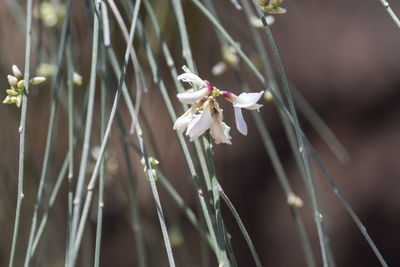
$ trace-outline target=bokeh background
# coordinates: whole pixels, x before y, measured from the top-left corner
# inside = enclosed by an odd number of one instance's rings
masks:
[[[343,164],[333,154],[311,126],[300,116],[304,130],[351,205],[360,218],[390,266],[400,266],[400,257],[398,252],[400,216],[400,167],[399,163],[400,135],[400,53],[400,32],[378,0],[364,1],[300,1],[286,0],[283,5],[288,10],[287,14],[275,16],[276,21],[271,27],[288,77],[292,85],[301,92],[335,133],[349,154],[350,160]],[[264,266],[306,266],[300,243],[282,190],[279,185],[249,112],[244,113],[250,130],[247,137],[242,136],[232,127],[233,146],[219,145],[215,147],[217,173],[226,193],[230,196],[250,234]],[[134,235],[130,222],[130,199],[126,169],[122,154],[121,137],[115,127],[108,150],[109,167],[106,183],[104,220],[101,266],[137,266],[137,257]],[[149,92],[142,96],[142,112],[149,122],[148,131],[153,133],[156,146],[151,152],[158,156],[160,167],[183,198],[194,210],[198,210],[196,191],[189,177],[189,172],[158,89],[152,82],[152,77],[148,71]],[[25,177],[21,230],[17,250],[17,267],[23,262],[45,145],[51,91],[50,82],[31,91],[26,132]],[[323,220],[337,266],[379,266],[379,262],[317,167],[313,164]],[[2,232],[0,243],[0,266],[6,266],[10,252],[15,211],[18,169],[18,131],[20,110],[14,106],[0,104],[0,225]],[[239,84],[231,72],[214,78],[210,69],[221,59],[220,48],[212,26],[189,1],[183,1],[191,45],[200,75],[221,89],[240,93]],[[301,211],[317,260],[321,264],[318,239],[310,205],[275,106],[265,100],[261,113],[275,141],[279,154],[294,190],[306,202]],[[152,195],[137,155],[132,152],[132,157],[149,266],[167,266],[166,256]],[[24,19],[13,16],[6,1],[0,1],[0,97],[4,99],[8,86],[6,77],[11,71],[11,65],[16,64],[23,70],[25,45],[23,25]],[[166,193],[160,188],[161,197],[169,228],[173,230],[177,238],[174,249],[178,266],[200,266],[202,255],[199,235]],[[35,266],[63,266],[65,243],[67,206],[66,181],[56,202],[51,223],[35,260]],[[74,1],[72,30],[73,52],[76,69],[83,76],[84,84],[75,91],[76,103],[81,103],[88,80],[90,66],[91,34],[83,3]],[[228,31],[242,46],[243,50],[256,61],[257,57],[243,14],[235,9],[229,0],[215,2],[221,20]],[[60,106],[55,142],[46,193],[50,192],[68,147],[67,116],[65,110]],[[168,1],[153,1],[163,25],[163,31],[178,66],[183,64],[175,19]],[[223,204],[223,213],[236,255],[239,266],[253,266],[251,255],[228,209]],[[45,28],[41,61],[55,63],[60,28]],[[96,215],[93,211],[82,245],[81,266],[89,266],[93,252]],[[112,28],[113,43],[122,59],[124,44],[116,24]],[[92,146],[98,146],[100,141],[98,112],[93,129]],[[234,126],[233,111],[229,105],[223,105],[225,121]],[[125,104],[120,104],[120,110],[127,129],[131,125]],[[255,79],[250,77],[252,90],[257,91],[263,88]],[[39,61],[34,47],[32,66],[34,72]],[[392,8],[400,14],[400,2],[392,1]],[[168,89],[172,98],[175,94],[175,89],[169,79]],[[135,44],[140,60],[144,58],[139,43]],[[131,66],[128,70],[128,82],[132,80],[133,72]],[[210,266],[216,266],[214,258],[210,253]],[[183,111],[176,100],[175,106],[178,113]],[[155,39],[150,39],[156,50],[158,45]],[[251,76],[243,63],[243,72]],[[160,60],[161,67],[166,70],[166,64]],[[35,23],[33,35],[38,34]]]

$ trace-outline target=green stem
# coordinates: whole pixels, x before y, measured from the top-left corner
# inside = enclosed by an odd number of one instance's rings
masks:
[[[220,251],[216,248],[218,248],[217,240],[213,226],[211,217],[209,213],[206,201],[200,181],[187,145],[182,134],[183,133],[178,132],[177,135],[191,174],[193,180],[197,190],[200,203],[202,210],[211,238],[213,242],[216,256],[219,262],[220,256]],[[168,95],[166,87],[160,75],[157,75],[157,83],[161,92],[163,99],[165,103],[172,122],[174,122],[177,117],[173,108],[171,100]],[[143,37],[143,42],[148,56],[148,60],[154,74],[159,73],[158,68],[151,50],[146,41]],[[155,19],[154,13],[150,5],[147,0],[144,3],[147,10],[151,19],[152,17],[153,24],[159,36],[161,36],[158,25]],[[170,59],[167,55],[170,55],[167,45],[163,45],[163,51],[165,56],[166,56],[167,62],[174,62],[169,60]],[[175,71],[174,73],[175,68],[171,64],[171,75],[173,76],[173,80],[176,80]],[[163,38],[159,39],[163,42]]]
[[[391,8],[389,4],[386,0],[380,0],[380,1],[382,5],[386,10],[392,19],[399,29],[400,29],[400,21],[396,14],[394,12]]]
[[[207,133],[207,137],[203,139],[204,145],[206,151],[207,161],[210,171],[212,195],[213,205],[213,209],[215,213],[216,223],[218,236],[217,241],[222,254],[222,260],[223,266],[230,266],[227,256],[226,252],[225,239],[226,234],[222,217],[219,195],[218,184],[212,153],[212,149],[211,137],[209,133]]]
[[[321,220],[321,215],[319,209],[316,195],[316,191],[314,185],[309,161],[306,150],[304,146],[302,135],[293,100],[282,62],[281,61],[279,53],[273,37],[267,24],[265,18],[260,9],[260,6],[257,6],[257,2],[253,1],[256,6],[257,11],[263,23],[267,38],[271,45],[274,57],[278,65],[278,69],[281,77],[284,90],[289,107],[290,112],[294,122],[294,127],[297,139],[298,147],[303,161],[304,167],[306,174],[308,190],[309,190],[311,198],[312,206],[314,214],[314,220],[316,224],[317,228],[323,263],[324,267],[328,267],[327,252],[326,243]]]
[[[96,239],[95,252],[94,267],[98,267],[100,264],[100,251],[101,245],[102,223],[103,218],[104,198],[104,178],[105,170],[104,166],[105,164],[104,159],[101,162],[99,178],[99,182],[98,205],[97,217],[96,234]],[[106,91],[104,83],[102,83],[101,90],[101,128],[100,133],[101,139],[104,139],[105,123],[106,101]],[[102,64],[105,64],[104,59]]]
[[[238,225],[248,245],[254,260],[257,267],[261,267],[262,265],[256,251],[251,239],[239,215],[234,206],[228,197],[225,193],[220,185],[218,185],[219,192],[223,200],[224,200],[232,214]]]
[[[146,259],[146,253],[140,216],[139,204],[137,199],[136,186],[135,182],[133,169],[128,147],[126,143],[132,139],[128,135],[123,123],[121,116],[117,109],[117,119],[118,127],[120,132],[121,138],[120,138],[125,160],[125,164],[127,169],[128,180],[130,184],[131,200],[131,218],[132,228],[134,232],[136,244],[138,252],[138,263],[140,267],[144,267],[147,266]],[[107,69],[102,69],[103,81],[106,85],[108,89],[110,100],[112,96],[111,86],[111,78],[109,73]],[[139,148],[135,147],[136,151],[140,150]],[[123,84],[123,88],[126,86]]]
[[[99,19],[96,14],[99,14],[99,4],[100,3],[96,2],[95,7],[96,11],[93,16],[94,21],[93,28],[92,60],[91,64],[91,68],[89,86],[89,96],[86,120],[85,127],[85,131],[83,144],[79,172],[78,176],[76,189],[74,197],[73,205],[74,205],[73,211],[71,233],[71,237],[69,245],[67,260],[69,264],[68,266],[72,266],[73,262],[72,258],[76,258],[78,256],[73,254],[73,247],[74,241],[76,234],[78,225],[82,194],[83,188],[85,181],[87,169],[87,165],[90,146],[91,130],[92,125],[95,93],[96,81],[96,74],[98,53],[99,33]]]
[[[64,57],[64,53],[69,34],[69,23],[71,11],[71,0],[68,0],[66,4],[67,6],[66,10],[67,14],[63,27],[61,35],[60,47],[58,52],[56,76],[52,83],[53,93],[50,110],[50,115],[49,119],[48,128],[45,151],[42,168],[37,195],[37,199],[34,207],[34,211],[32,219],[32,223],[29,237],[28,246],[26,252],[24,267],[28,267],[30,265],[30,261],[33,256],[32,247],[37,225],[38,214],[39,212],[42,200],[44,185],[46,181],[47,177],[49,161],[52,148],[55,129],[55,123],[57,115],[58,103],[58,92],[60,87],[63,61]]]
[[[13,237],[9,262],[9,267],[13,267],[14,265],[16,246],[18,238],[19,228],[19,224],[22,202],[24,195],[23,191],[24,171],[25,140],[25,131],[27,110],[27,106],[29,90],[30,65],[31,57],[31,45],[32,23],[32,0],[27,0],[26,32],[25,69],[24,78],[25,76],[25,92],[23,96],[21,114],[19,130],[18,130],[20,138],[19,143],[19,159],[18,178],[18,182],[17,203],[16,208],[14,228]]]

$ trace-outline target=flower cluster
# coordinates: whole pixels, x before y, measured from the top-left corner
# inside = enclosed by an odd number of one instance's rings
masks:
[[[230,127],[223,122],[222,108],[220,108],[216,98],[222,96],[227,100],[233,104],[236,124],[237,128],[242,135],[247,135],[247,126],[242,114],[242,108],[259,111],[262,106],[256,102],[263,96],[264,90],[257,93],[242,93],[238,96],[229,91],[222,91],[212,86],[210,82],[202,79],[193,73],[185,66],[183,66],[184,73],[176,78],[181,81],[196,85],[199,89],[177,94],[179,101],[185,104],[191,104],[191,107],[181,116],[177,119],[174,125],[174,130],[186,131],[186,135],[190,136],[190,141],[192,141],[200,136],[209,129],[216,144],[223,143],[231,144],[231,136],[229,135]]]
[[[42,19],[44,25],[48,27],[52,27],[57,25],[61,25],[66,15],[66,9],[64,5],[58,3],[54,3],[49,1],[45,1],[40,4],[39,8],[35,7],[34,12],[34,17]]]
[[[286,13],[286,9],[279,6],[282,4],[283,0],[258,0],[258,3],[263,7],[263,11],[272,14],[282,14]]]
[[[3,103],[8,104],[16,104],[17,107],[20,107],[22,102],[23,96],[23,94],[25,90],[25,80],[23,79],[23,75],[22,73],[16,65],[13,65],[12,68],[13,75],[8,75],[7,77],[9,84],[11,88],[6,90],[8,96],[4,99]],[[30,85],[37,85],[45,81],[45,77],[39,76],[38,76],[29,80]]]

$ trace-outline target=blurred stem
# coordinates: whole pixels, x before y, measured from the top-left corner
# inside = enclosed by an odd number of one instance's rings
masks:
[[[207,204],[205,199],[202,187],[191,156],[187,145],[181,132],[177,132],[179,142],[181,146],[190,171],[192,177],[197,190],[200,203],[205,220],[212,240],[214,245],[213,246],[217,259],[219,259],[220,251],[216,248],[218,248],[217,240],[214,229],[212,224],[212,220],[208,210]],[[157,65],[152,52],[148,44],[144,34],[142,36],[142,41],[146,50],[151,69],[152,69],[153,75],[157,74],[157,83],[161,92],[161,94],[165,103],[172,122],[174,122],[177,118],[167,91],[164,81],[159,73]],[[163,42],[163,51],[167,58],[167,62],[171,62],[167,56],[170,55],[167,47],[164,43],[157,23],[154,14],[153,10],[149,4],[148,0],[145,0],[144,3],[146,9],[153,21],[153,25],[160,37],[161,42]],[[171,75],[175,74],[174,70],[171,66]],[[173,80],[175,81],[177,76],[173,76]]]
[[[323,263],[324,267],[328,267],[327,255],[327,251],[325,239],[325,235],[322,227],[321,216],[319,209],[316,195],[316,191],[314,185],[308,157],[306,150],[304,146],[304,142],[302,137],[302,133],[300,129],[300,125],[298,119],[293,100],[286,76],[280,57],[278,50],[271,32],[266,22],[265,17],[261,11],[259,6],[256,1],[253,1],[256,7],[258,13],[263,23],[267,38],[272,48],[272,50],[275,60],[278,65],[279,72],[281,77],[284,90],[289,107],[290,112],[294,122],[294,127],[297,139],[298,146],[303,162],[307,180],[306,184],[309,189],[311,200],[312,205],[314,213],[314,220],[316,224],[320,245]]]
[[[125,128],[120,114],[117,109],[117,122],[121,138],[120,139],[126,165],[129,184],[130,184],[129,190],[131,195],[131,215],[130,219],[133,231],[134,231],[136,244],[138,252],[138,266],[143,267],[147,266],[146,259],[146,251],[143,236],[138,199],[137,198],[137,188],[135,182],[133,169],[132,165],[132,161],[130,157],[128,143],[130,139]],[[108,89],[108,94],[110,99],[112,99],[112,89],[111,78],[108,69],[104,67],[102,70],[102,81]],[[135,151],[139,152],[139,148],[135,146]],[[124,88],[126,87],[125,82],[122,86]]]
[[[183,10],[181,0],[170,0],[172,4],[172,9],[176,16],[176,20],[178,24],[182,46],[182,55],[188,64],[192,72],[195,73],[197,72],[196,67],[194,63],[190,47],[188,36],[189,36],[187,32]]]
[[[294,195],[285,173],[272,139],[269,134],[268,130],[259,113],[251,112],[252,116],[256,123],[256,125],[261,136],[265,147],[270,159],[271,159],[273,167],[287,199],[289,196]],[[289,206],[301,240],[303,249],[305,253],[308,266],[316,266],[312,250],[300,216],[296,208],[292,206]],[[250,24],[249,27],[255,41],[257,49],[266,70],[267,76],[272,83],[273,87],[277,87],[274,75],[266,53],[262,46],[262,40],[260,36]],[[241,85],[241,88],[245,91],[249,91],[248,86],[239,69],[234,65],[234,72]],[[285,128],[289,138],[294,135],[292,133],[293,130],[288,123],[286,118],[282,112],[280,112]],[[251,16],[251,10],[247,1],[243,0],[244,11],[249,20]],[[222,46],[227,46],[226,41],[219,31],[216,31]],[[206,1],[208,5],[212,7],[211,11],[216,12],[211,1]],[[255,258],[256,264],[259,260]],[[297,149],[293,150],[297,152]],[[254,256],[253,250],[252,252]]]
[[[239,215],[234,206],[219,184],[218,183],[218,188],[220,195],[227,205],[238,225],[247,243],[252,254],[254,260],[257,267],[261,267],[262,265],[256,251],[254,246],[248,233]]]
[[[391,8],[389,4],[386,0],[380,0],[380,1],[382,5],[386,10],[387,12],[390,16],[398,28],[400,29],[400,21],[399,19]]]
[[[217,237],[218,244],[222,254],[222,260],[223,266],[228,266],[231,264],[227,260],[225,241],[226,234],[222,217],[218,188],[218,184],[215,167],[212,154],[213,146],[211,142],[211,137],[209,132],[206,133],[206,138],[203,139],[206,152],[208,167],[209,165],[211,180],[211,184],[213,199],[212,197],[213,203],[213,209],[215,213],[216,223],[217,227],[218,239]]]
[[[36,230],[37,224],[38,215],[41,205],[44,186],[47,178],[48,168],[53,143],[55,128],[55,123],[57,115],[58,103],[58,94],[61,82],[62,72],[61,72],[63,63],[66,44],[68,42],[69,32],[69,25],[71,10],[71,0],[68,0],[66,4],[67,5],[66,10],[67,14],[63,27],[61,35],[60,46],[58,51],[56,75],[54,80],[52,84],[53,92],[50,109],[50,113],[48,127],[46,142],[45,152],[43,160],[42,170],[37,193],[37,199],[35,204],[28,244],[25,259],[24,267],[28,267],[30,265],[30,261],[33,255],[32,250],[32,246]]]
[[[69,151],[69,165],[67,181],[68,181],[68,199],[67,222],[66,255],[68,255],[68,247],[71,237],[72,218],[73,204],[73,186],[74,164],[74,90],[73,77],[74,69],[71,48],[71,43],[69,38],[66,50],[67,74],[68,78],[67,82],[68,92],[68,115]],[[68,264],[68,257],[66,256],[65,266],[69,265]]]
[[[105,168],[104,169],[105,162],[104,158],[101,162],[99,178],[99,182],[98,205],[97,217],[96,234],[96,239],[95,252],[94,267],[98,267],[100,264],[100,253],[101,245],[102,223],[103,218],[104,198],[104,182]],[[106,101],[106,91],[104,83],[102,83],[101,86],[101,128],[100,132],[101,140],[105,139],[104,138],[105,126]],[[102,64],[105,64],[104,57],[103,55],[102,60]]]
[[[114,100],[104,137],[102,141],[100,150],[93,172],[88,184],[87,189],[87,193],[85,202],[76,236],[74,239],[72,248],[70,262],[70,266],[74,266],[76,260],[80,245],[84,229],[90,206],[97,177],[99,170],[110,135],[118,104],[122,85],[124,82],[129,55],[129,50],[132,44],[133,40],[137,17],[141,1],[140,0],[136,2],[135,11],[132,18],[129,40],[126,50],[121,73],[118,82],[117,90],[115,94]],[[96,9],[98,13],[99,7],[96,3]],[[95,19],[95,23],[99,24],[97,19]],[[97,26],[94,28],[98,28],[98,25]],[[97,58],[97,52],[96,55]]]
[[[368,233],[366,228],[356,214],[347,200],[334,181],[333,178],[327,169],[319,156],[315,150],[311,145],[308,140],[304,137],[305,143],[306,141],[307,146],[310,151],[312,156],[315,160],[327,179],[333,189],[334,193],[336,194],[347,211],[355,223],[375,254],[377,258],[382,266],[387,267],[388,265],[379,251],[372,239]]]
[[[18,179],[18,184],[17,201],[15,217],[14,229],[9,262],[9,267],[13,267],[14,265],[16,246],[18,238],[19,228],[19,224],[22,202],[24,195],[23,191],[24,171],[25,140],[25,131],[27,110],[27,106],[29,90],[30,65],[31,59],[31,44],[32,22],[32,0],[27,0],[26,27],[26,35],[25,58],[25,69],[24,73],[25,81],[25,91],[23,95],[21,114],[19,130],[18,130],[20,138],[19,141],[19,156]]]
[[[317,113],[312,106],[311,106],[300,92],[296,90],[293,90],[293,94],[295,102],[298,105],[299,109],[310,123],[322,138],[341,163],[345,164],[350,161],[350,157],[348,153],[344,147],[339,141],[333,132],[326,124]]]
[[[73,250],[73,246],[78,226],[79,217],[81,204],[82,193],[84,184],[86,179],[87,165],[90,146],[91,133],[91,129],[93,122],[93,115],[96,81],[96,74],[98,53],[99,35],[99,19],[96,14],[99,14],[99,2],[96,2],[95,7],[96,11],[95,11],[93,16],[94,22],[93,27],[92,56],[91,69],[89,81],[89,96],[87,114],[86,118],[84,139],[83,144],[79,172],[78,176],[76,189],[74,197],[73,205],[74,205],[73,211],[71,233],[71,237],[70,242],[68,248],[68,266],[74,266],[74,260],[72,259],[77,257]],[[79,253],[76,250],[75,253]]]
[[[65,157],[64,162],[61,169],[55,184],[48,201],[46,210],[44,213],[35,236],[32,248],[32,254],[34,254],[39,243],[43,235],[49,219],[51,215],[54,204],[57,197],[62,184],[64,178],[68,169],[67,167],[70,165],[70,153],[73,153],[74,148],[79,137],[81,135],[82,125],[76,121],[76,131],[72,141],[72,150],[69,150]],[[72,182],[67,175],[68,183],[68,195],[71,190],[72,193]],[[80,118],[86,111],[86,106],[83,106],[81,112],[78,117]],[[71,203],[71,211],[72,213],[72,195],[70,199],[67,200]],[[67,243],[66,250],[68,246],[68,241],[70,237],[67,231]],[[86,99],[88,95],[88,91],[86,91],[84,98]],[[70,219],[68,219],[68,223],[70,226]],[[84,105],[87,101],[83,101]],[[68,216],[72,215],[71,212]]]

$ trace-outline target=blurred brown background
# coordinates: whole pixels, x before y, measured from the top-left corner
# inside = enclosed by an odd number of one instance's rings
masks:
[[[400,32],[378,1],[300,1],[286,0],[283,5],[289,13],[275,17],[277,22],[271,27],[288,77],[293,85],[304,95],[333,130],[350,154],[350,162],[342,166],[308,123],[303,121],[304,130],[353,208],[360,218],[390,266],[400,266],[398,247],[400,240],[399,190],[400,166],[398,162],[400,127],[400,74]],[[227,104],[224,108],[225,121],[232,127],[233,146],[221,145],[215,147],[218,174],[225,191],[236,206],[254,242],[264,266],[306,266],[300,243],[284,197],[249,112],[244,114],[249,126],[248,137],[241,136],[234,127],[233,111]],[[137,263],[134,235],[129,223],[127,181],[119,133],[115,127],[108,152],[118,163],[118,169],[107,178],[102,251],[102,266],[133,266]],[[380,266],[378,261],[352,220],[330,188],[323,175],[315,168],[315,176],[324,222],[337,266]],[[25,161],[24,202],[16,264],[22,264],[25,253],[28,231],[42,162],[48,118],[50,88],[49,84],[31,93],[29,102]],[[0,244],[0,266],[6,266],[10,251],[17,190],[19,109],[10,105],[0,105],[0,146],[2,150],[0,158],[0,224],[3,234]],[[160,95],[149,74],[150,93],[143,95],[143,110],[155,135],[161,168],[178,191],[193,209],[197,209],[197,197],[174,132]],[[231,72],[214,78],[209,70],[220,58],[220,48],[212,28],[189,1],[184,1],[191,44],[201,77],[211,81],[219,88],[239,93],[238,83]],[[321,265],[319,246],[310,205],[274,106],[265,102],[261,112],[270,130],[295,192],[306,202],[301,212],[314,247],[314,254]],[[23,71],[25,36],[10,13],[5,1],[0,1],[0,95],[3,100],[8,85],[6,77],[11,71],[11,64],[18,64]],[[132,153],[134,164],[144,231],[146,241],[149,266],[167,266],[166,256],[149,186],[138,163],[139,158]],[[160,189],[169,228],[179,227],[184,239],[183,244],[173,248],[179,267],[190,261],[199,265],[201,261],[199,238],[197,233],[164,191]],[[39,258],[47,254],[45,263],[37,260],[37,266],[62,266],[64,257],[66,208],[66,185],[65,183],[53,212],[51,227],[40,247]],[[84,76],[84,85],[76,89],[77,103],[87,84],[90,65],[91,36],[81,3],[76,3],[73,23],[74,57],[77,70]],[[254,56],[255,47],[247,40],[251,38],[242,14],[234,9],[229,0],[215,2],[225,27],[249,55]],[[53,158],[46,193],[50,191],[67,149],[66,112],[60,108]],[[251,255],[228,209],[224,206],[224,215],[236,254],[239,266],[253,266]],[[177,65],[182,63],[174,18],[168,9],[163,13],[166,22],[164,32],[177,60]],[[85,254],[93,253],[95,218],[94,214],[81,247]],[[44,48],[50,62],[55,60],[55,49],[50,46],[52,38],[57,38],[59,31],[46,29],[44,33],[48,46]],[[99,116],[96,114],[92,146],[99,145]],[[400,14],[400,2],[392,1],[392,8]],[[261,90],[261,86],[254,77],[253,91]],[[119,37],[114,37],[115,46],[124,48]],[[168,89],[172,98],[176,92],[171,82]],[[161,8],[170,8],[162,1],[156,2]],[[123,120],[129,129],[130,119],[126,115]],[[125,104],[121,104],[121,113],[126,113]],[[90,266],[83,257],[81,266]],[[178,113],[183,112],[175,101]],[[216,263],[211,255],[212,267]]]

